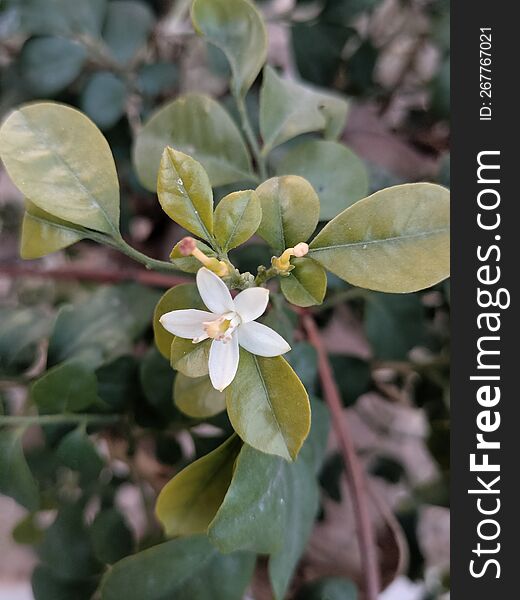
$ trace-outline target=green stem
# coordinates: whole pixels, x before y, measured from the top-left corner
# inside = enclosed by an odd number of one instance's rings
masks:
[[[56,415],[36,415],[20,416],[0,415],[0,426],[5,425],[10,425],[14,426],[23,425],[27,426],[34,425],[50,425],[74,423],[89,424],[112,424],[121,420],[121,415],[81,414],[73,414],[67,415],[60,414]]]
[[[237,94],[235,97],[236,104],[241,120],[242,128],[245,134],[259,171],[260,178],[263,180],[267,179],[267,171],[265,157],[262,153],[259,145],[251,125],[246,105],[245,100],[242,96]]]

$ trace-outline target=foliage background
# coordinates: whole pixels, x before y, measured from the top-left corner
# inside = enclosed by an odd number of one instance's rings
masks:
[[[20,276],[17,242],[23,203],[4,173],[0,171],[0,292],[2,296],[0,336],[0,401],[12,411],[24,405],[29,384],[41,373],[50,329],[60,304],[84,302],[85,322],[97,321],[105,311],[94,299],[104,293],[127,309],[125,333],[117,342],[128,349],[125,358],[105,340],[113,335],[109,318],[99,332],[109,366],[96,373],[103,401],[130,402],[142,434],[131,440],[115,428],[86,438],[79,429],[66,434],[77,455],[73,464],[62,446],[64,432],[54,428],[26,430],[23,439],[31,472],[49,496],[49,507],[33,519],[11,499],[1,498],[0,530],[3,560],[0,581],[26,580],[40,554],[47,564],[38,571],[49,586],[54,561],[62,567],[63,555],[54,549],[73,534],[76,562],[87,563],[86,572],[70,574],[81,581],[89,578],[88,560],[107,562],[156,542],[161,536],[149,512],[156,493],[177,469],[217,444],[228,424],[218,421],[186,434],[169,396],[173,375],[150,343],[149,319],[159,292],[149,289],[120,287],[99,291],[98,284]],[[335,299],[320,312],[319,319],[359,451],[376,491],[392,508],[405,533],[410,557],[405,575],[419,584],[415,598],[440,598],[448,587],[448,450],[449,284],[405,297],[356,290],[331,277],[329,288]],[[155,197],[140,186],[132,169],[129,150],[134,132],[147,115],[166,100],[188,91],[200,91],[225,100],[229,92],[226,62],[194,36],[185,17],[186,1],[110,1],[107,8],[97,0],[81,3],[87,13],[68,15],[59,0],[48,2],[2,0],[0,16],[0,118],[19,103],[38,98],[52,98],[80,107],[102,128],[114,152],[122,188],[122,231],[132,244],[153,256],[166,256],[183,233],[162,214]],[[351,98],[350,115],[341,140],[367,163],[371,190],[398,183],[425,180],[449,184],[449,4],[442,0],[308,0],[258,3],[269,23],[269,64],[310,82],[342,92]],[[332,439],[321,475],[323,510],[295,579],[295,590],[303,581],[326,575],[359,576],[353,520],[346,520],[350,501]],[[108,524],[116,530],[121,547],[105,546],[94,531],[44,530],[52,521],[55,495],[77,500],[77,486],[100,485]],[[109,274],[129,267],[124,257],[83,241],[67,251],[42,259],[36,268],[87,269]],[[300,344],[295,366],[310,388],[318,391],[312,349]],[[388,578],[398,566],[395,558],[396,532],[382,526],[381,544],[388,544]],[[236,260],[243,270],[262,261],[261,248],[253,243]],[[253,598],[270,598],[261,568],[253,584]],[[139,383],[144,380],[155,382],[147,398]],[[101,465],[108,460],[113,477],[107,479]],[[109,369],[119,374],[119,381],[105,380]],[[98,465],[87,458],[94,452],[104,458]],[[374,519],[381,519],[381,512],[373,506]],[[73,514],[66,522],[78,525]],[[113,317],[121,317],[119,304]]]

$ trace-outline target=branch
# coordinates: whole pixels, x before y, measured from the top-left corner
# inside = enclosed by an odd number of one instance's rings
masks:
[[[0,275],[6,275],[14,278],[29,277],[38,277],[58,280],[73,281],[89,281],[101,283],[115,283],[127,281],[132,281],[149,286],[163,288],[169,288],[182,283],[191,283],[191,278],[154,272],[142,269],[128,268],[109,271],[93,269],[87,269],[80,267],[67,267],[55,269],[39,268],[34,266],[14,263],[15,264],[0,264]]]
[[[352,492],[354,510],[357,523],[357,533],[362,563],[362,567],[365,583],[366,600],[377,600],[380,587],[380,577],[374,532],[367,508],[368,504],[367,484],[349,431],[339,393],[325,349],[316,323],[311,315],[303,314],[302,323],[310,342],[315,348],[318,354],[318,368],[325,399],[331,413],[333,426],[340,448]]]

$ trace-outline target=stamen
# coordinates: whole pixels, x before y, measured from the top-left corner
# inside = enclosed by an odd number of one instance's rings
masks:
[[[213,257],[206,256],[197,246],[194,238],[188,236],[182,239],[179,245],[179,250],[183,256],[193,256],[207,268],[216,274],[220,277],[224,277],[230,274],[230,270],[228,264]]]

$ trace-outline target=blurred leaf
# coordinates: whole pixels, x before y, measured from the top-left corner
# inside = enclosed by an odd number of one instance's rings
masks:
[[[91,578],[83,580],[66,581],[62,579],[50,569],[44,565],[38,565],[33,572],[31,580],[32,590],[34,596],[34,600],[91,600],[93,594],[97,586],[97,581]]]
[[[237,127],[226,111],[214,100],[206,96],[195,94],[189,94],[178,98],[155,112],[142,128],[136,137],[133,155],[135,168],[140,179],[144,186],[151,191],[155,191],[161,157],[165,147],[170,146],[191,156],[200,162],[207,172],[213,187],[244,180],[249,180],[253,177],[248,151]]]
[[[204,36],[206,40],[216,46],[224,52],[230,64],[233,77],[232,82],[233,93],[244,97],[255,80],[265,62],[267,54],[267,34],[262,17],[253,4],[247,0],[194,0],[192,7],[192,21],[197,32]]]
[[[298,342],[292,346],[291,351],[286,355],[288,361],[305,386],[308,391],[313,390],[316,382],[317,374],[317,353],[313,346],[306,342]]]
[[[150,8],[142,2],[131,0],[112,0],[108,5],[103,31],[103,38],[116,60],[123,64],[128,63],[140,48],[145,44],[154,24],[154,17]]]
[[[373,292],[368,296],[365,306],[365,325],[367,336],[374,352],[375,357],[381,360],[404,360],[412,348],[425,340],[424,320],[424,308],[418,295],[414,294],[403,295],[378,293]]]
[[[179,74],[177,65],[166,62],[159,62],[157,63],[143,65],[138,72],[138,85],[143,94],[150,96],[156,96],[167,92],[178,84]]]
[[[36,405],[40,413],[47,414],[64,414],[84,411],[98,402],[97,389],[97,381],[94,373],[90,368],[78,361],[71,360],[55,366],[44,373],[33,385],[31,389],[31,399]]]
[[[159,417],[164,427],[175,417],[177,412],[173,403],[173,388],[174,374],[168,362],[153,346],[144,357],[140,364],[140,376],[141,386],[147,401],[153,408]]]
[[[170,260],[175,267],[187,273],[196,273],[201,267],[201,262],[192,256],[185,256],[179,251],[182,240],[175,245],[170,254]],[[207,256],[215,258],[218,255],[206,244],[200,240],[196,240],[196,246]]]
[[[299,591],[295,600],[357,600],[358,596],[355,584],[348,580],[337,577],[329,577],[314,581],[303,586]]]
[[[110,362],[101,366],[96,371],[98,397],[114,412],[121,412],[127,407],[131,406],[139,394],[138,375],[137,360],[132,356],[121,356]]]
[[[349,91],[356,94],[365,95],[373,94],[374,80],[374,70],[376,66],[380,50],[374,46],[370,40],[364,40],[359,46],[354,54],[349,58],[347,72]]]
[[[274,177],[261,184],[256,191],[261,203],[262,211],[262,220],[258,229],[258,234],[278,253],[303,241],[307,240],[314,231],[318,223],[320,208],[319,198],[310,183],[302,177],[289,175],[281,177]]]
[[[263,452],[278,455],[289,461],[294,460],[307,436],[310,428],[310,407],[307,393],[302,383],[283,357],[265,358],[251,354],[240,348],[240,360],[237,373],[231,385],[226,388],[226,401],[229,418],[235,430],[246,443]]]
[[[232,193],[226,196],[220,201],[215,210],[215,236],[222,249],[226,252],[242,244],[254,235],[262,219],[262,210],[259,198],[253,190],[245,190]]]
[[[171,366],[176,370],[188,377],[201,377],[207,375],[209,371],[208,363],[211,340],[206,340],[202,342],[195,344],[191,340],[175,337],[171,347]]]
[[[81,485],[85,487],[89,484],[97,480],[104,465],[104,463],[94,445],[87,434],[84,427],[80,426],[63,437],[56,451],[57,456],[66,467],[79,472]]]
[[[361,395],[369,390],[371,383],[371,371],[370,364],[366,361],[357,357],[338,355],[332,355],[330,358],[333,369],[335,379],[341,393],[343,404],[347,406],[354,404]]]
[[[39,310],[30,308],[25,309],[19,308],[0,307],[0,321],[2,325],[0,332],[0,375],[6,376],[17,375],[27,370],[35,361],[38,342],[48,335],[51,323],[49,317]]]
[[[124,82],[117,76],[107,71],[100,71],[93,74],[86,84],[82,92],[80,102],[82,110],[102,129],[107,129],[115,125],[124,114],[127,92],[127,88]]]
[[[280,282],[281,290],[287,300],[293,304],[302,307],[306,307],[321,304],[325,296],[327,285],[327,278],[326,273],[322,266],[311,259],[305,258],[293,258],[291,262],[294,267],[290,272],[288,276],[280,277]]]
[[[226,409],[225,394],[214,389],[208,376],[198,377],[194,378],[178,373],[175,380],[174,391],[174,397],[175,405],[185,414],[194,418],[200,418],[211,417],[225,410]]]
[[[163,314],[175,310],[188,309],[192,308],[197,309],[205,309],[195,284],[182,284],[176,286],[165,292],[158,302],[155,308],[153,318],[153,324],[155,343],[158,349],[164,357],[170,360],[171,348],[174,336],[164,329],[159,320]]]
[[[85,33],[96,37],[100,32],[106,9],[107,0],[90,0],[86,2],[72,2],[68,0],[23,0],[21,8],[21,27],[29,33],[38,34],[60,34]]]
[[[208,241],[212,240],[213,226],[213,193],[208,176],[202,165],[191,157],[170,147],[166,147],[162,155],[157,182],[157,192],[161,206],[170,218],[192,233]]]
[[[354,285],[379,291],[399,293],[410,292],[429,287],[449,276],[449,191],[437,185],[426,183],[417,183],[391,187],[376,193],[348,208],[329,223],[312,242],[309,255],[338,276]]]
[[[78,43],[69,39],[57,37],[38,37],[29,39],[23,47],[19,57],[19,67],[22,78],[33,94],[44,96],[51,96],[61,91],[74,81],[81,71],[87,56],[86,48]]]
[[[22,436],[24,432],[23,428],[0,430],[0,493],[10,497],[30,511],[38,510],[40,502],[38,487],[27,464],[22,447]]]
[[[102,582],[101,593],[101,600],[164,600],[169,597],[178,600],[240,600],[252,576],[255,563],[255,556],[247,553],[221,554],[211,545],[205,535],[173,540],[153,547],[129,557],[118,563],[107,573]]]
[[[23,259],[35,259],[57,251],[67,247],[79,241],[85,237],[83,233],[75,229],[74,225],[58,218],[42,210],[29,200],[25,200],[26,210],[23,221],[22,228],[20,246],[20,254]]]
[[[442,61],[438,74],[431,85],[431,101],[433,112],[442,118],[449,118],[450,112],[450,75],[451,73],[450,60],[449,56]]]
[[[29,513],[19,521],[14,528],[11,533],[12,538],[17,544],[35,546],[40,543],[43,538],[43,530],[37,525],[35,517],[37,513]]]
[[[78,111],[67,106],[53,103],[36,103],[27,105],[11,113],[0,129],[0,155],[7,171],[14,183],[37,206],[59,218],[95,230],[113,234],[117,232],[119,220],[119,185],[114,161],[107,141],[91,121]]]
[[[133,553],[135,545],[132,532],[120,512],[114,508],[100,510],[96,516],[89,531],[92,541],[93,551],[96,557],[100,562],[105,563],[112,564]]]
[[[277,173],[282,174],[300,175],[310,182],[320,198],[320,220],[328,220],[333,218],[341,211],[365,196],[368,192],[368,175],[365,167],[361,160],[350,150],[343,145],[332,141],[319,141],[315,140],[301,143],[286,154],[277,166]]]
[[[297,82],[283,79],[270,67],[266,65],[264,73],[260,99],[260,126],[264,143],[264,154],[268,153],[271,149],[301,134],[316,131],[324,131],[327,137],[336,138],[341,132],[345,124],[348,108],[348,103],[338,96],[311,87]]]
[[[237,435],[233,435],[223,444],[211,452],[187,466],[164,486],[157,499],[156,508],[156,515],[166,532],[168,536],[188,535],[206,532],[208,526],[213,519],[222,502],[230,484],[236,459],[241,447],[241,442]]]
[[[360,13],[369,11],[377,6],[382,0],[350,0],[346,2],[343,0],[326,0],[324,10],[321,16],[322,19],[330,23],[341,23],[346,25],[350,24],[352,19],[359,15]]]

